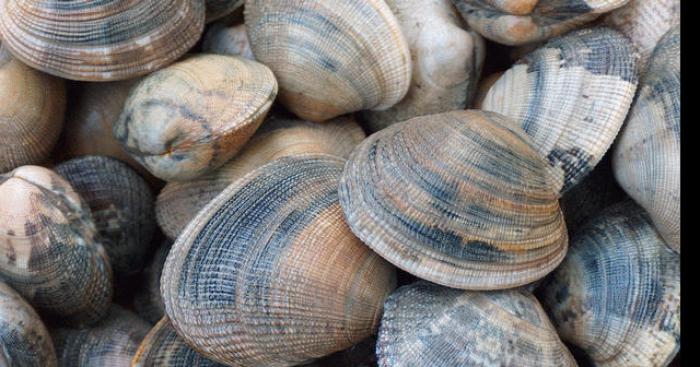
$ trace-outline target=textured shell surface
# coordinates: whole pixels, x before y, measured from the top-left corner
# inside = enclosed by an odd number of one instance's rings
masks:
[[[67,79],[91,81],[123,80],[150,73],[176,60],[195,44],[203,32],[205,11],[203,0],[102,0],[96,1],[74,0],[5,0],[0,5],[0,36],[14,55],[33,68]]]
[[[15,367],[57,367],[57,361],[53,343],[47,329],[39,316],[34,310],[16,291],[0,280],[0,366]]]
[[[145,180],[125,163],[106,156],[85,156],[64,162],[55,167],[56,172],[66,179],[90,208],[96,226],[102,243],[107,253],[117,283],[140,272],[144,266],[144,258],[149,251],[156,224],[154,218],[154,196]]]
[[[384,299],[396,285],[395,269],[358,240],[346,225],[338,200],[337,187],[344,160],[331,155],[303,154],[279,158],[253,171],[234,183],[213,200],[191,221],[175,243],[166,261],[161,283],[166,312],[178,334],[190,345],[209,358],[222,363],[238,366],[292,366],[345,349],[376,332]]]
[[[399,103],[384,111],[366,111],[362,114],[367,125],[371,131],[378,131],[393,123],[406,120],[418,116],[463,109],[468,105],[477,84],[485,54],[484,40],[477,33],[466,29],[461,18],[449,0],[386,0],[398,20],[411,52],[413,71],[411,85],[406,95]]]
[[[552,180],[551,167],[537,154],[524,132],[509,118],[495,113],[472,110],[417,117],[391,126],[370,136],[353,151],[345,167],[339,187],[340,202],[349,226],[358,237],[380,255],[398,267],[421,278],[450,287],[487,290],[509,288],[530,283],[546,275],[561,262],[566,252],[568,238],[562,214],[558,204],[558,183]]]
[[[136,294],[134,298],[134,308],[141,317],[153,324],[157,323],[164,315],[164,304],[160,288],[160,280],[165,262],[172,245],[172,240],[165,240],[157,249],[151,261],[144,271],[145,275],[145,282]]]
[[[680,66],[680,26],[678,25],[667,32],[658,45],[651,57],[638,94],[613,152],[613,169],[615,177],[623,189],[649,213],[657,229],[671,248],[680,253],[680,194],[681,155],[680,146],[681,135]]]
[[[680,348],[680,257],[665,245],[643,209],[630,200],[610,207],[582,228],[572,236],[570,252],[562,264],[541,288],[542,292],[541,299],[563,340],[571,342],[586,352],[596,366],[610,367],[619,366],[667,366]]]
[[[302,153],[324,153],[346,158],[357,144],[365,138],[365,134],[357,123],[351,117],[345,116],[336,118],[321,124],[285,117],[270,116],[236,157],[232,159],[220,168],[193,180],[182,182],[170,182],[159,193],[156,204],[156,218],[163,232],[170,238],[176,239],[190,220],[210,201],[232,183],[252,170],[280,157]]]
[[[121,115],[113,130],[114,136],[136,160],[145,166],[153,175],[167,181],[192,179],[219,167],[236,154],[253,134],[265,117],[277,94],[277,83],[273,74],[267,67],[254,61],[231,56],[202,54],[192,56],[146,77],[131,91]]]
[[[32,69],[10,55],[4,44],[0,42],[0,101],[4,101],[0,110],[0,173],[8,172],[17,167],[30,164],[38,164],[48,157],[60,134],[64,119],[64,112],[66,105],[66,94],[64,82],[60,79]]]
[[[451,0],[455,5],[471,28],[478,32],[486,38],[499,43],[513,46],[545,40],[565,33],[594,20],[603,14],[619,8],[631,0],[541,0],[537,1],[527,0],[523,1],[513,0]]]
[[[387,109],[398,102],[406,95],[411,81],[412,67],[410,51],[398,21],[387,4],[382,0],[352,1],[334,1],[313,0],[301,2],[288,0],[247,0],[244,9],[246,28],[255,58],[272,69],[280,84],[280,102],[292,112],[303,119],[319,122],[347,113],[366,109],[379,110]]]
[[[530,137],[539,153],[558,171],[557,175],[564,177],[563,193],[589,173],[602,158],[612,144],[624,122],[635,93],[637,82],[636,60],[629,41],[620,32],[603,27],[575,31],[549,41],[543,46],[522,59],[504,73],[488,92],[482,105],[483,109],[500,113],[515,119]]]
[[[211,25],[202,40],[202,52],[226,55],[239,56],[251,60],[255,60],[246,31],[245,24],[241,24],[229,27],[222,23],[216,23]]]
[[[224,17],[230,14],[240,7],[242,7],[245,1],[246,0],[205,0],[206,8],[206,19],[207,23],[211,22]]]
[[[484,99],[493,85],[500,79],[504,72],[494,72],[480,79],[474,97],[472,101],[472,109],[482,109]]]
[[[102,245],[97,239],[97,231],[88,206],[82,200],[73,187],[55,172],[39,166],[23,166],[0,176],[0,196],[3,201],[0,207],[0,277],[21,294],[45,319],[72,326],[79,326],[94,323],[106,314],[112,297],[112,273],[108,258]]]
[[[81,329],[59,328],[50,330],[55,346],[60,366],[81,367],[103,366],[108,367],[128,367],[141,342],[150,329],[150,325],[132,312],[117,305],[112,305],[107,316],[94,326]]]
[[[573,357],[559,338],[554,327],[536,298],[528,292],[522,289],[488,292],[475,292],[452,289],[423,281],[398,288],[386,301],[377,342],[378,365],[387,367],[416,366],[577,366]]]

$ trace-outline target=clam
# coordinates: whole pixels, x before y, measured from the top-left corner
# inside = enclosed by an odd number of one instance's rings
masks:
[[[214,23],[208,30],[202,40],[202,52],[226,55],[239,56],[251,60],[255,60],[248,38],[244,24],[228,27],[221,23]]]
[[[53,171],[37,166],[23,166],[5,174],[0,174],[0,196],[3,204],[0,208],[0,278],[15,289],[44,317],[69,325],[79,326],[94,323],[106,314],[112,297],[112,274],[108,258],[103,247],[96,237],[97,232],[89,207],[85,204],[71,185]]]
[[[488,92],[491,88],[500,78],[503,74],[503,72],[494,72],[483,78],[479,82],[472,103],[473,109],[482,109],[483,102]]]
[[[263,65],[253,61],[235,57],[205,54],[192,56],[146,77],[130,93],[122,113],[113,130],[114,136],[138,162],[144,165],[153,175],[167,181],[192,179],[220,166],[233,157],[256,130],[265,117],[277,93],[277,83],[271,71]]]
[[[153,324],[157,323],[164,315],[164,304],[160,290],[160,280],[165,261],[172,245],[172,241],[166,239],[157,249],[151,261],[144,271],[145,277],[145,282],[134,298],[134,307],[137,311],[139,315],[149,322]]]
[[[451,112],[414,118],[391,126],[370,136],[353,151],[345,167],[339,187],[340,202],[349,226],[358,237],[382,257],[405,271],[432,282],[455,288],[489,290],[520,286],[542,278],[559,264],[565,255],[568,241],[564,220],[558,204],[558,182],[552,179],[551,167],[538,154],[523,131],[509,118],[495,113],[471,110]]]
[[[621,366],[667,366],[680,348],[680,257],[666,246],[642,208],[629,200],[608,208],[572,236],[570,252],[562,264],[542,288],[541,299],[563,339],[582,349],[596,366],[606,367]]]
[[[143,0],[139,1],[123,0],[101,1],[29,0],[5,0],[0,6],[0,36],[13,54],[29,66],[66,79],[93,81],[124,80],[152,72],[176,60],[195,44],[201,35],[204,25],[204,4],[202,0]]]
[[[303,154],[280,158],[254,170],[230,186],[201,210],[175,242],[166,261],[161,282],[166,312],[179,336],[207,358],[229,365],[292,366],[347,348],[376,332],[385,296],[394,288],[396,280],[394,268],[360,242],[346,225],[338,202],[337,187],[344,161],[336,156],[317,154]]]
[[[223,18],[232,13],[239,8],[243,6],[245,0],[205,0],[206,8],[206,19],[207,23]]]
[[[384,111],[365,111],[364,118],[370,131],[378,131],[396,122],[402,121],[418,116],[463,109],[468,105],[476,86],[485,54],[485,46],[482,38],[477,33],[464,29],[463,21],[449,0],[386,0],[398,20],[410,49],[413,67],[413,73],[410,87],[406,95],[399,103]]]
[[[478,32],[486,38],[499,43],[512,46],[545,40],[566,33],[626,4],[629,0],[527,0],[523,1],[513,0],[451,0],[455,5],[471,28]]]
[[[116,367],[128,367],[141,342],[149,330],[150,326],[135,314],[114,304],[110,309],[109,314],[97,324],[89,328],[81,329],[59,328],[51,330],[60,366],[81,367],[103,366]]]
[[[255,58],[272,69],[280,84],[279,101],[292,112],[303,119],[318,122],[351,112],[368,109],[384,110],[399,102],[407,93],[411,80],[412,66],[409,48],[397,19],[383,0],[345,1],[330,3],[320,0],[312,0],[301,2],[289,0],[247,0],[244,9],[246,29]]]
[[[189,221],[211,200],[233,182],[254,169],[280,157],[301,153],[324,153],[346,158],[357,144],[364,139],[365,135],[363,131],[351,117],[338,117],[324,124],[314,123],[296,119],[275,116],[268,119],[244,147],[239,154],[220,168],[191,181],[168,183],[159,194],[156,204],[156,218],[163,232],[172,239],[177,238]]]
[[[30,68],[11,56],[5,47],[5,43],[0,43],[0,100],[4,101],[0,110],[0,173],[4,173],[22,165],[42,163],[49,155],[60,134],[63,123],[64,112],[66,104],[65,87],[64,83],[61,79],[50,76]]]
[[[563,192],[569,189],[592,170],[612,144],[625,119],[636,89],[637,81],[636,60],[629,41],[620,33],[608,28],[601,27],[575,31],[549,41],[543,46],[522,59],[504,73],[488,92],[482,104],[483,109],[500,113],[515,119],[530,137],[538,151],[564,178]]]
[[[67,180],[89,207],[100,237],[101,242],[107,252],[117,285],[138,274],[144,268],[144,258],[149,251],[156,224],[154,218],[154,197],[146,181],[126,164],[118,160],[104,156],[85,156],[67,161],[55,166],[55,171]]]
[[[48,367],[57,367],[57,361],[52,341],[48,331],[39,316],[34,310],[19,294],[0,280],[0,366],[25,367],[33,367],[37,366]]]
[[[490,292],[474,292],[457,290],[422,281],[397,289],[386,301],[377,342],[378,365],[388,367],[419,366],[577,366],[571,354],[559,338],[554,327],[536,298],[522,289]]]
[[[681,127],[680,114],[681,110],[680,93],[680,26],[676,25],[662,38],[651,57],[638,94],[613,152],[613,171],[622,188],[649,213],[655,226],[670,247],[680,254],[680,131]]]

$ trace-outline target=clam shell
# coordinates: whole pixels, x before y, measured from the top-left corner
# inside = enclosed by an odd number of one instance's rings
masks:
[[[447,288],[423,281],[398,288],[386,301],[377,343],[378,366],[410,366],[576,366],[574,359],[557,335],[556,331],[536,298],[528,292],[520,289],[494,292],[471,292]]]
[[[663,240],[654,229],[646,213],[630,200],[608,208],[576,233],[572,238],[570,252],[562,264],[553,274],[548,283],[543,285],[541,298],[562,338],[583,349],[597,366],[605,367],[622,366],[665,366],[670,363],[680,346],[680,257],[664,245]]]
[[[64,82],[60,79],[45,74],[30,68],[11,56],[3,43],[0,43],[0,100],[4,101],[0,109],[0,173],[7,172],[19,166],[40,163],[49,156],[51,150],[59,137],[62,126],[66,101]]]
[[[473,109],[482,109],[484,99],[493,85],[500,79],[504,72],[495,72],[483,78],[479,81],[475,95],[472,102]]]
[[[202,48],[203,52],[225,55],[239,56],[251,60],[255,60],[246,31],[245,24],[240,24],[235,26],[229,27],[221,23],[214,23],[208,30],[202,40]]]
[[[591,171],[610,147],[623,123],[635,93],[637,82],[637,71],[635,58],[629,41],[620,33],[608,28],[592,28],[572,32],[562,37],[556,38],[517,62],[511,69],[507,70],[488,92],[482,105],[483,109],[500,113],[515,119],[531,138],[536,148],[564,178],[563,193]]]
[[[0,279],[5,281],[22,295],[43,317],[54,318],[59,323],[78,326],[94,323],[106,314],[112,297],[112,273],[108,258],[102,245],[96,240],[97,232],[89,207],[85,204],[71,185],[53,171],[38,166],[23,166],[0,176],[0,195],[3,204],[0,209]]]
[[[48,367],[57,367],[57,361],[52,341],[48,331],[39,316],[34,310],[19,294],[0,280],[0,366],[17,367],[33,367],[37,366]]]
[[[413,71],[411,85],[406,95],[399,103],[384,111],[365,111],[363,116],[370,131],[378,131],[394,123],[419,116],[462,109],[466,107],[472,96],[478,80],[485,54],[484,40],[477,33],[464,29],[463,21],[449,0],[387,0],[386,2],[397,17],[411,52]]]
[[[167,181],[192,179],[219,167],[235,155],[256,130],[265,117],[277,93],[277,84],[274,76],[268,68],[258,62],[230,56],[212,55],[195,55],[148,76],[133,89],[125,104],[124,109],[113,130],[114,136],[138,162],[144,165],[153,175]]]
[[[136,1],[128,0],[96,1],[34,0],[5,0],[0,6],[0,35],[6,45],[16,57],[32,67],[66,79],[94,81],[123,80],[152,72],[176,60],[195,44],[201,35],[204,24],[204,5],[202,0],[146,0]]]
[[[160,280],[165,262],[172,245],[172,241],[166,239],[157,249],[151,261],[144,271],[145,277],[145,282],[134,298],[134,307],[138,314],[150,323],[155,324],[164,316],[164,304],[160,290]]]
[[[650,214],[655,226],[670,247],[680,254],[680,140],[681,136],[680,65],[680,26],[676,25],[662,38],[650,59],[648,68],[644,76],[636,99],[613,152],[613,171],[622,188]]]
[[[545,40],[565,33],[581,26],[597,18],[603,14],[625,5],[629,0],[542,0],[536,1],[528,0],[524,1],[494,0],[451,0],[455,5],[471,28],[478,32],[486,38],[499,43],[512,46]]]
[[[412,69],[410,52],[398,21],[383,0],[343,1],[330,4],[321,0],[311,0],[302,2],[287,0],[247,0],[244,9],[246,27],[255,58],[272,69],[280,84],[279,101],[297,116],[310,121],[324,121],[343,114],[366,109],[381,110],[389,108],[401,100],[406,94],[410,85]]]
[[[219,19],[225,17],[230,14],[234,12],[238,8],[243,6],[245,0],[205,0],[206,8],[206,22],[208,23]]]
[[[291,366],[347,348],[376,332],[385,296],[395,287],[396,280],[394,268],[362,244],[345,224],[337,196],[337,186],[344,160],[330,155],[305,154],[280,158],[254,170],[230,186],[206,206],[190,223],[175,243],[166,261],[161,283],[166,312],[178,334],[190,345],[207,357],[224,364],[274,366]]]
[[[301,153],[324,153],[346,158],[357,144],[364,139],[365,135],[363,131],[351,117],[340,117],[323,124],[315,123],[283,117],[271,117],[266,121],[236,157],[217,170],[190,181],[168,183],[159,194],[156,203],[156,218],[164,233],[170,238],[175,239],[195,215],[211,200],[232,183],[254,169],[280,157]]]

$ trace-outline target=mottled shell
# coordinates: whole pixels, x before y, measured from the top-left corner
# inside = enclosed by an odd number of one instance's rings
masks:
[[[97,238],[97,231],[89,208],[81,199],[73,187],[53,171],[37,166],[23,166],[0,176],[0,196],[3,204],[0,208],[0,279],[5,281],[16,290],[44,317],[63,324],[78,326],[94,323],[106,314],[112,297],[112,274],[108,258],[102,245]]]
[[[155,176],[167,181],[192,179],[219,167],[236,154],[256,130],[265,117],[277,93],[277,84],[274,76],[268,68],[254,61],[230,56],[212,55],[195,55],[148,76],[133,89],[125,104],[124,110],[114,127],[113,134],[132,156]]]
[[[15,56],[32,67],[66,79],[94,81],[122,80],[149,73],[174,61],[194,45],[201,35],[204,25],[204,5],[202,0],[115,0],[107,1],[61,0],[5,0],[0,5],[0,36]]]
[[[370,250],[355,237],[345,223],[338,200],[337,187],[344,160],[330,155],[305,154],[280,158],[253,171],[230,186],[206,206],[190,223],[175,243],[166,261],[161,284],[167,315],[180,336],[208,358],[230,365],[291,366],[347,348],[374,333],[378,324],[384,299],[395,286],[396,281],[394,268]]]
[[[499,43],[512,46],[545,40],[565,33],[597,18],[601,15],[625,5],[629,0],[541,0],[537,1],[489,0],[452,0],[471,28],[478,32],[486,38]]]
[[[613,153],[613,169],[615,177],[623,189],[649,213],[657,229],[670,247],[680,253],[680,168],[681,164],[680,147],[681,132],[680,69],[680,26],[675,26],[663,37],[651,57],[639,91],[624,128],[621,132]]]
[[[57,367],[57,361],[52,341],[48,331],[39,316],[34,310],[19,294],[0,280],[0,366],[15,367]]]
[[[389,7],[383,0],[325,2],[321,0],[312,0],[301,2],[289,0],[247,0],[245,6],[245,24],[255,58],[271,68],[280,83],[280,102],[302,119],[313,121],[324,121],[343,114],[366,109],[384,110],[399,102],[407,93],[411,80],[412,67],[409,49],[399,24]]]
[[[515,119],[530,137],[538,151],[558,171],[557,176],[564,177],[563,193],[578,182],[594,168],[612,144],[625,119],[636,90],[637,76],[636,60],[629,41],[619,32],[606,28],[592,28],[573,32],[552,40],[516,63],[513,67],[505,72],[489,91],[482,105],[483,109],[500,113]]]
[[[156,204],[156,218],[163,232],[170,238],[176,239],[191,219],[211,200],[232,183],[254,169],[280,157],[302,153],[324,153],[346,158],[357,144],[365,138],[364,132],[351,117],[340,117],[323,124],[314,123],[301,120],[282,117],[270,117],[261,127],[236,157],[232,159],[219,169],[193,180],[184,182],[172,182],[166,185],[158,196]]]
[[[667,366],[680,347],[680,257],[666,246],[643,210],[630,200],[609,208],[577,232],[572,238],[570,252],[562,264],[553,274],[549,282],[541,287],[543,293],[541,298],[562,338],[584,350],[597,366],[605,367],[628,366]]]
[[[372,131],[378,131],[394,123],[419,116],[463,109],[467,106],[472,96],[479,78],[485,53],[484,40],[476,33],[464,29],[463,21],[449,0],[386,0],[398,20],[409,46],[412,58],[413,70],[411,85],[407,94],[399,103],[384,111],[365,111],[363,115],[367,127]]]
[[[59,328],[50,330],[52,335],[60,365],[68,367],[91,367],[95,366],[114,367],[128,367],[142,340],[148,332],[150,327],[147,323],[131,312],[114,304],[110,309],[108,316],[92,327],[84,329]]]
[[[151,261],[144,271],[145,281],[134,297],[134,308],[141,317],[153,324],[157,323],[164,315],[164,304],[160,288],[160,280],[165,262],[172,245],[172,241],[166,239],[157,249]]]
[[[59,137],[64,119],[64,112],[66,104],[65,86],[62,80],[45,74],[30,68],[12,57],[5,47],[3,43],[0,43],[0,101],[4,101],[0,107],[0,173],[7,172],[19,166],[30,164],[38,164],[47,158]]]
[[[248,38],[244,24],[228,27],[221,23],[214,23],[208,30],[202,40],[202,48],[203,52],[225,55],[239,56],[251,60],[255,60]]]
[[[492,292],[473,292],[457,290],[421,281],[398,289],[386,300],[377,342],[377,354],[379,367],[458,366],[577,366],[572,356],[559,338],[554,327],[535,297],[522,289]]]
[[[226,16],[232,13],[239,8],[243,6],[245,0],[205,0],[206,8],[206,22],[208,23],[217,20]]]
[[[204,357],[184,342],[177,334],[167,317],[163,317],[149,332],[143,340],[138,350],[131,363],[131,367],[215,367],[223,366]]]
[[[144,258],[148,252],[155,228],[154,211],[154,196],[145,180],[126,164],[113,158],[102,156],[85,156],[61,163],[55,167],[56,172],[67,180],[89,207],[103,245],[108,255],[115,279],[119,283],[139,273],[144,268]]]
[[[557,183],[551,181],[550,168],[532,147],[528,138],[510,119],[494,113],[478,111],[455,111],[447,113],[419,117],[393,125],[366,138],[352,153],[346,165],[339,187],[340,202],[349,225],[355,234],[381,256],[405,271],[432,282],[456,288],[489,290],[514,287],[532,282],[546,275],[560,263],[566,253],[567,237],[564,221],[558,202]]]

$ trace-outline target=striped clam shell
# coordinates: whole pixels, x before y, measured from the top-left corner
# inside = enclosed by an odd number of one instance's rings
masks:
[[[478,32],[486,38],[499,43],[512,46],[546,40],[553,37],[561,35],[594,20],[603,14],[625,5],[629,0],[542,0],[536,1],[528,0],[524,1],[494,0],[451,0],[455,5],[471,28]]]
[[[597,366],[606,367],[623,366],[667,366],[680,348],[680,257],[666,246],[652,225],[646,213],[632,201],[625,201],[607,209],[572,236],[571,249],[565,260],[548,281],[540,288],[543,292],[541,298],[562,338],[582,349]]]
[[[239,8],[243,6],[245,0],[205,0],[206,10],[206,22],[209,23],[227,16],[232,13]]]
[[[636,60],[629,42],[623,35],[616,31],[603,27],[580,30],[552,40],[519,61],[502,75],[489,91],[482,105],[483,109],[500,113],[515,119],[531,138],[536,148],[564,178],[563,193],[588,174],[602,158],[613,142],[624,121],[634,96],[637,84]]]
[[[141,287],[134,297],[134,308],[141,317],[153,324],[157,323],[164,315],[164,304],[160,288],[160,280],[165,262],[172,245],[172,240],[164,240],[157,249],[149,264],[144,271],[145,280]]]
[[[200,38],[204,25],[204,5],[202,0],[102,0],[96,1],[74,0],[5,0],[0,6],[0,35],[13,54],[31,67],[66,79],[94,81],[123,80],[146,74],[165,66],[183,55]]]
[[[67,180],[89,207],[102,243],[109,258],[116,282],[119,283],[139,273],[144,268],[144,258],[149,251],[156,224],[154,218],[154,196],[145,180],[141,177],[125,163],[106,156],[85,156],[64,162],[54,167],[55,171]]]
[[[280,83],[280,102],[300,118],[316,122],[324,121],[343,114],[366,109],[379,110],[387,109],[401,100],[408,90],[411,80],[412,66],[410,52],[399,23],[384,0],[326,2],[322,0],[297,1],[287,0],[247,0],[244,9],[246,27],[255,58],[271,68]]]
[[[202,48],[203,52],[225,55],[239,56],[251,60],[255,60],[246,31],[245,24],[241,24],[229,27],[222,23],[215,23],[209,27],[202,40]]]
[[[166,261],[161,283],[166,312],[178,334],[190,345],[210,359],[226,364],[239,365],[292,366],[347,348],[376,332],[385,296],[396,286],[395,269],[370,250],[355,237],[345,223],[338,200],[337,187],[344,160],[330,155],[304,154],[280,158],[253,171],[230,186],[206,206],[190,223],[175,243]]]
[[[6,172],[23,165],[38,164],[48,157],[61,132],[66,104],[65,86],[62,80],[32,69],[11,56],[4,44],[0,42],[0,100],[5,101],[0,108],[0,173]]]
[[[267,119],[238,155],[217,170],[190,181],[169,183],[161,190],[156,203],[156,218],[163,232],[170,238],[175,239],[195,215],[210,201],[232,183],[254,169],[280,157],[302,153],[324,153],[346,158],[357,144],[366,136],[354,119],[346,116],[333,119],[323,124],[314,123],[291,118],[273,116]]]
[[[380,367],[429,366],[577,366],[572,356],[559,338],[554,327],[536,298],[522,289],[490,292],[474,292],[451,289],[423,281],[398,288],[386,301],[377,342],[377,354]]]
[[[366,111],[362,114],[370,131],[378,131],[392,124],[418,116],[463,109],[467,106],[472,96],[479,78],[485,54],[485,45],[483,39],[475,32],[465,29],[461,18],[449,0],[386,0],[398,20],[411,52],[413,71],[411,85],[406,95],[399,103],[384,111]]]
[[[624,127],[613,151],[613,171],[622,188],[649,213],[655,226],[670,247],[680,254],[680,141],[681,137],[680,66],[680,26],[676,25],[662,38],[651,57],[637,96]]]
[[[192,179],[219,167],[235,155],[253,134],[265,117],[277,93],[277,84],[274,76],[268,68],[258,62],[230,56],[201,54],[192,56],[146,77],[131,91],[122,113],[113,130],[114,136],[138,162],[144,165],[153,175],[167,181]]]
[[[102,245],[97,238],[97,231],[89,209],[71,185],[53,171],[37,166],[23,166],[0,176],[0,195],[3,204],[0,208],[0,279],[5,281],[16,290],[44,317],[67,325],[78,326],[94,323],[106,314],[112,297],[112,273],[108,258]]]
[[[57,367],[57,361],[52,341],[48,331],[39,316],[34,310],[19,294],[0,280],[0,366],[15,367]]]

